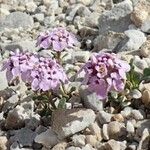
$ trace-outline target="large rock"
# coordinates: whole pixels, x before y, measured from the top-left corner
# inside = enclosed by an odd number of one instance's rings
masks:
[[[106,11],[100,16],[99,21],[99,30],[100,34],[102,34],[108,32],[108,30],[118,32],[122,32],[128,29],[128,26],[131,24],[130,15],[133,10],[132,2],[130,0],[126,0],[122,2],[115,5],[110,11]]]
[[[147,41],[141,46],[140,50],[140,54],[144,57],[146,57],[150,58],[150,35],[147,39]]]
[[[8,87],[8,83],[6,77],[6,71],[1,71],[0,74],[0,80],[1,86],[0,87],[0,91],[6,89]]]
[[[6,16],[6,18],[5,19],[0,21],[0,30],[3,30],[5,28],[17,28],[21,27],[27,29],[25,28],[32,27],[33,27],[34,23],[34,22],[32,17],[25,13],[24,13],[17,11],[19,12],[12,12],[10,15]]]
[[[85,107],[88,108],[98,111],[104,110],[103,109],[103,101],[101,101],[98,97],[96,93],[93,93],[89,92],[89,90],[83,87],[81,87],[79,92],[80,94],[81,100],[82,100]]]
[[[109,140],[105,145],[105,149],[110,150],[125,150],[126,148],[126,143],[124,142],[116,141],[112,139],[113,140]]]
[[[59,138],[62,139],[66,137],[70,136],[85,129],[86,127],[90,127],[88,126],[93,123],[96,117],[95,112],[89,109],[72,109],[70,110],[58,110],[53,113],[52,129],[57,133]]]
[[[7,118],[6,117],[6,121],[5,125],[7,129],[17,129],[23,127],[25,123],[25,119],[28,119],[29,117],[25,111],[26,110],[22,107],[18,105],[18,106],[9,112]]]
[[[132,14],[131,15],[131,19],[136,26],[142,29],[143,33],[144,32],[150,33],[150,8],[149,10],[150,6],[150,1],[146,0],[140,0],[134,8],[134,10]]]
[[[103,49],[109,49],[111,50],[115,48],[119,42],[120,42],[125,38],[125,34],[123,33],[118,33],[111,31],[109,31],[109,32],[103,35],[99,35],[94,41],[94,51],[98,51],[97,52]]]
[[[59,142],[59,140],[55,132],[50,128],[51,129],[47,129],[46,131],[41,133],[35,137],[34,141],[37,143],[39,143],[46,147],[51,147],[55,145]]]
[[[18,142],[21,148],[22,147],[27,146],[31,147],[33,143],[34,139],[36,135],[36,133],[31,130],[27,128],[23,128],[19,130],[16,130],[14,136],[12,136],[10,137],[10,141],[11,143]]]
[[[125,33],[126,37],[120,42],[118,44],[114,49],[115,52],[122,51],[134,51],[139,50],[139,49],[146,40],[146,36],[141,31],[132,29],[130,30],[125,31]]]
[[[90,6],[90,10],[100,13],[104,11],[105,10],[109,10],[113,8],[113,0],[95,0],[93,4]]]
[[[22,41],[7,43],[0,43],[1,48],[4,53],[6,50],[11,51],[15,51],[13,50],[20,49],[22,51],[27,51],[28,50],[30,52],[34,52],[38,50],[38,47],[36,47],[36,41],[24,40],[20,40]]]
[[[8,142],[7,138],[4,136],[0,136],[0,150],[7,150],[7,146]]]

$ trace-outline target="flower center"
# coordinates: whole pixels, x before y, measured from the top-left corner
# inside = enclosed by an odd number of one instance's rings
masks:
[[[100,64],[102,65],[99,65],[99,73],[103,74],[104,72],[105,74],[105,69],[104,65]]]

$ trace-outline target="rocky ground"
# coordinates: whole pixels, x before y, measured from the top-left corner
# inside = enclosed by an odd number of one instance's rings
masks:
[[[0,150],[7,150],[5,149],[15,150],[65,150],[150,150],[150,83],[142,84],[140,88],[145,90],[140,93],[135,92],[138,102],[133,106],[128,106],[118,112],[111,106],[105,106],[102,102],[97,99],[96,95],[86,93],[81,90],[78,95],[73,96],[67,104],[69,109],[73,102],[76,108],[56,111],[52,117],[40,116],[35,110],[36,105],[34,100],[30,98],[25,85],[22,82],[15,86],[8,86],[4,71],[0,73]],[[87,61],[91,53],[108,50],[119,54],[124,59],[128,61],[132,58],[136,68],[139,72],[146,68],[150,67],[150,0],[0,0],[0,48],[1,52],[0,59],[1,62],[8,56],[9,52],[18,48],[22,50],[27,50],[31,52],[37,52],[36,39],[40,32],[46,31],[58,26],[66,27],[70,31],[77,35],[77,37],[80,42],[76,47],[70,50],[69,54],[66,58],[66,70],[74,68],[75,70],[79,70],[79,65]],[[68,74],[72,82],[70,83],[78,87],[80,83],[80,78],[75,78],[73,74]],[[38,53],[45,56],[50,54],[45,50]]]

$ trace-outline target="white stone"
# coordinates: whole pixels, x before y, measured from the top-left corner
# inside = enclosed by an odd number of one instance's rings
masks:
[[[0,91],[6,89],[8,87],[8,83],[6,77],[6,71],[1,71],[0,74],[0,80],[1,86],[0,87]]]
[[[77,147],[81,147],[85,145],[85,135],[75,135],[72,137],[73,145]]]
[[[19,106],[16,106],[13,110],[9,111],[8,116],[7,116],[5,125],[7,129],[16,129],[24,126],[25,119],[29,119],[29,117],[27,113],[26,113],[24,108],[18,105]]]
[[[135,132],[134,125],[131,123],[133,122],[127,121],[126,128],[128,133],[134,134],[133,133]]]
[[[36,10],[37,6],[34,2],[30,2],[26,3],[26,8],[28,12],[34,12]]]
[[[62,139],[66,137],[70,136],[85,129],[85,128],[90,126],[95,120],[96,116],[94,112],[95,111],[93,111],[89,109],[81,109],[77,108],[79,109],[63,110],[58,110],[53,113],[53,116],[52,129],[57,133],[59,138]]]
[[[113,115],[104,111],[100,111],[98,114],[98,118],[100,123],[102,124],[109,123],[110,122]]]
[[[135,30],[128,30],[124,32],[126,33],[125,34],[129,39],[129,41],[128,41],[123,49],[126,50],[130,50],[128,51],[133,50],[138,50],[146,40],[146,36],[141,31]]]
[[[129,24],[131,24],[130,18],[129,15],[133,10],[132,2],[130,0],[126,0],[124,1],[119,3],[114,6],[110,11],[106,11],[100,16],[99,21],[99,30],[100,34],[103,34],[109,31],[122,32],[128,29]]]
[[[79,92],[81,99],[82,100],[85,107],[88,108],[92,109],[96,111],[102,111],[103,109],[103,101],[100,100],[96,93],[92,92],[91,92],[86,88],[88,87],[82,86],[81,86],[79,90]]]
[[[132,110],[131,115],[135,120],[140,120],[145,119],[145,112],[142,110],[134,110],[136,109]]]
[[[51,147],[55,145],[59,142],[59,138],[58,140],[56,133],[50,128],[51,129],[48,129],[44,132],[41,133],[35,137],[34,141],[37,143],[39,143],[46,147]]]
[[[43,22],[44,20],[44,14],[42,13],[37,13],[39,14],[35,14],[34,16],[39,22]]]
[[[7,150],[7,145],[8,141],[6,136],[0,136],[0,149],[3,150]]]

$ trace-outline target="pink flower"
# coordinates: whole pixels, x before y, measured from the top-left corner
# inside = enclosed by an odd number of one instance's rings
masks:
[[[59,52],[64,50],[65,48],[72,47],[77,43],[77,40],[73,34],[69,32],[65,29],[61,27],[57,27],[59,28],[55,28],[51,31],[53,32],[46,31],[48,32],[42,33],[40,34],[37,40],[37,45],[41,48],[47,49],[49,48],[53,48],[53,50],[58,52],[59,50]]]
[[[56,61],[49,58],[45,58],[41,57],[39,59],[39,64],[32,70],[31,71],[31,75],[32,79],[31,84],[32,90],[36,91],[39,90],[45,91],[52,90],[56,90],[62,83],[66,83],[68,80],[66,75],[63,69]]]
[[[103,53],[95,54],[97,53],[93,54],[89,60],[89,61],[80,69],[85,71],[85,78],[83,82],[83,83],[88,85],[90,90],[97,93],[98,94],[100,99],[106,99],[108,94],[108,92],[114,91],[118,91],[119,92],[123,90],[125,85],[126,75],[126,74],[130,69],[130,65],[126,62],[117,58],[117,56],[113,53],[111,54],[107,53]]]
[[[18,49],[16,52],[12,52],[9,59],[5,62],[4,62],[2,70],[8,70],[6,71],[6,75],[8,82],[9,82],[17,77],[21,77],[21,79],[25,82],[30,84],[32,89],[32,90],[36,91],[38,90],[42,91],[55,90],[63,83],[66,83],[67,81],[67,77],[62,67],[54,60],[50,58],[47,58],[41,57],[37,55],[28,53],[29,52],[20,52]]]
[[[27,72],[32,69],[34,65],[38,62],[38,60],[34,54],[31,54],[27,52],[21,52],[17,49],[15,52],[11,52],[10,55],[9,59],[3,63],[2,71],[3,70],[7,69],[6,74],[6,75],[8,82],[9,82],[19,76],[23,76],[21,77],[27,76],[28,73]]]

